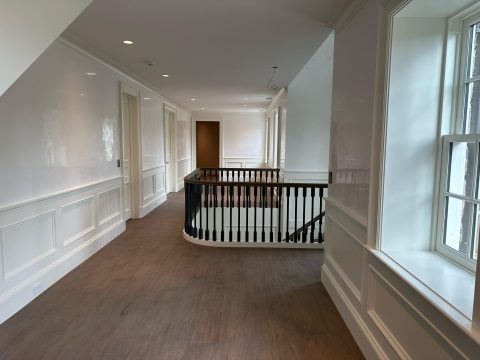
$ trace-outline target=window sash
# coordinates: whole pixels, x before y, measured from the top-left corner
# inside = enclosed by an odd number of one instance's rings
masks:
[[[480,142],[480,134],[459,134],[457,135],[447,135],[443,137],[442,156],[442,165],[440,181],[441,182],[439,208],[438,215],[436,243],[435,250],[441,254],[460,264],[471,271],[475,271],[476,267],[476,260],[473,259],[474,243],[474,231],[476,231],[476,211],[480,211],[480,199],[477,199],[477,195],[479,184],[478,178],[479,172],[478,166],[479,162]],[[474,173],[473,175],[475,180],[474,189],[471,195],[465,195],[454,193],[449,191],[450,175],[449,177],[451,163],[450,154],[450,143],[475,143],[474,162]],[[470,203],[473,209],[473,215],[469,217],[467,250],[465,256],[461,253],[445,244],[446,236],[447,215],[448,216],[447,198],[457,199]]]

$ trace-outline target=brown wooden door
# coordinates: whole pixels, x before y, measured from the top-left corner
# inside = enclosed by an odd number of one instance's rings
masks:
[[[220,161],[220,156],[219,152],[220,144],[220,138],[219,122],[211,121],[200,121],[196,123],[196,160],[197,168],[207,167],[218,168]]]

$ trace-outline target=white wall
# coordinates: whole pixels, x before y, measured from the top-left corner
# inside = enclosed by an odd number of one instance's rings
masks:
[[[333,53],[334,35],[330,34],[317,51],[288,87],[288,110],[286,128],[286,140],[285,169],[287,173],[291,171],[328,172],[331,113],[333,64]]]
[[[221,140],[223,144],[221,151],[221,164],[225,167],[259,167],[263,166],[265,159],[265,150],[266,130],[265,117],[263,113],[254,113],[250,112],[236,113],[221,113],[203,112],[193,114],[193,121],[221,121]]]
[[[393,47],[390,80],[389,101],[384,192],[383,233],[382,250],[402,249],[421,249],[426,250],[430,249],[433,212],[438,144],[437,138],[441,97],[442,61],[444,48],[443,44],[446,21],[440,18],[411,18],[395,17],[392,43]]]
[[[123,218],[122,174],[116,163],[121,157],[120,85],[124,84],[141,97],[140,115],[141,127],[141,192],[140,216],[145,215],[165,200],[165,170],[163,128],[163,104],[168,101],[152,90],[131,79],[73,46],[62,41],[55,41],[0,99],[0,163],[2,167],[0,174],[0,211],[0,322],[2,322],[63,276],[101,248],[125,229],[125,222]],[[87,76],[85,72],[95,72],[96,76]]]
[[[382,77],[385,72],[384,59],[387,49],[385,36],[387,29],[382,25],[384,1],[372,0],[366,3],[344,28],[336,32],[335,37],[330,168],[333,172],[333,183],[330,187],[327,201],[325,259],[322,269],[322,281],[367,359],[472,359],[479,356],[478,334],[466,316],[440,296],[435,289],[428,286],[378,249],[375,231],[377,220],[375,209],[379,190],[377,186],[370,187],[370,166],[377,170],[378,164],[370,164],[370,158],[376,159],[379,149],[372,146],[373,133],[381,132],[379,114],[383,106],[384,96]],[[430,278],[437,278],[449,270],[443,267],[432,270],[425,256],[421,264]],[[403,72],[399,74],[411,79],[418,69],[404,66]],[[433,61],[430,69],[424,69],[434,73],[438,63]],[[447,286],[454,295],[455,281]],[[416,99],[417,95],[413,93],[409,100]],[[432,83],[439,81],[433,76]],[[430,91],[424,95],[433,96]],[[427,51],[429,57],[433,54]]]
[[[178,110],[177,115],[176,128],[175,132],[176,136],[176,150],[177,148],[176,159],[177,167],[176,171],[177,181],[177,191],[184,187],[183,178],[192,171],[192,133],[191,118],[192,116],[190,112],[183,110]]]
[[[39,0],[35,1],[23,0],[0,1],[0,41],[3,46],[0,59],[0,96],[4,93],[15,81],[37,58],[66,28],[93,0]]]

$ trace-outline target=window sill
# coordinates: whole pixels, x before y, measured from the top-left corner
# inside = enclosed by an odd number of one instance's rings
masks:
[[[451,319],[467,333],[478,341],[480,340],[478,331],[473,329],[472,322],[475,282],[475,275],[461,267],[447,260],[435,252],[429,251],[373,251],[374,255],[391,268],[405,281],[410,285],[439,310]]]

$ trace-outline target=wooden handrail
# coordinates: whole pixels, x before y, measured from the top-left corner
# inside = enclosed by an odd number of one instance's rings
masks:
[[[314,223],[318,221],[324,217],[325,216],[325,212],[322,212],[322,213],[318,215],[304,225],[299,228],[293,233],[289,236],[289,241],[292,241],[295,237],[297,235],[301,233],[307,229]]]

